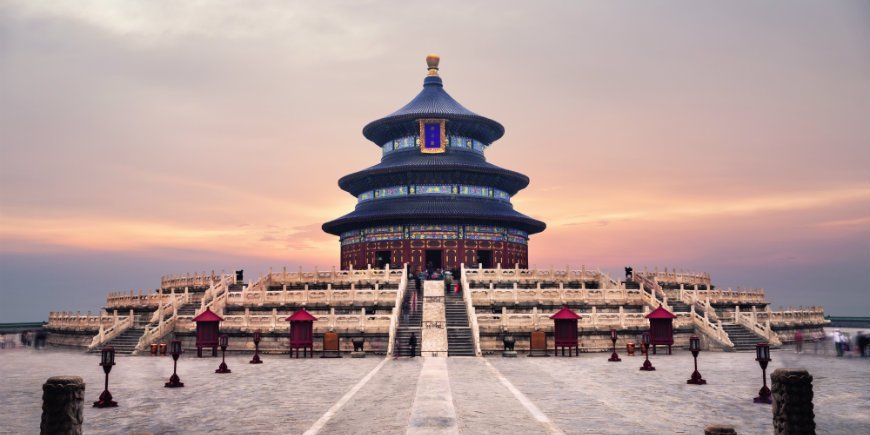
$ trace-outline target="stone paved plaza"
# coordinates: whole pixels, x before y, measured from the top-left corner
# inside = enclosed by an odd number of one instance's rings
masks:
[[[170,357],[118,357],[110,378],[110,388],[120,407],[99,410],[88,406],[102,391],[103,377],[98,355],[71,351],[0,350],[0,433],[38,433],[41,410],[41,385],[50,375],[81,375],[86,381],[85,433],[306,433],[588,433],[592,434],[653,433],[702,433],[705,424],[730,423],[742,434],[772,434],[770,405],[753,404],[762,376],[753,354],[705,352],[699,357],[699,370],[709,384],[698,386],[685,384],[693,369],[690,352],[652,356],[655,372],[638,371],[643,357],[622,355],[623,362],[607,363],[608,353],[587,354],[574,358],[470,358],[385,360],[381,357],[291,360],[285,355],[265,355],[263,365],[248,365],[249,355],[227,357],[232,374],[214,374],[220,359],[183,357],[179,362],[179,374],[186,387],[179,389],[163,388],[173,368]],[[870,434],[870,360],[807,354],[797,355],[788,350],[774,352],[769,372],[778,367],[804,367],[814,376],[815,410],[818,433]]]

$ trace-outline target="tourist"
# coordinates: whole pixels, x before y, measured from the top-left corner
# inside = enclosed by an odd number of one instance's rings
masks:
[[[416,277],[416,281],[420,282],[417,289],[417,293],[421,293],[424,283],[427,278],[427,274],[424,270],[420,270],[417,275]]]
[[[34,343],[34,347],[38,349],[45,347],[47,340],[47,333],[43,331],[40,331],[36,333],[36,338]]]
[[[845,349],[844,341],[844,337],[841,332],[840,329],[836,329],[833,334],[832,338],[834,343],[835,349],[838,357],[842,357],[844,353]]]
[[[6,338],[5,334],[0,334],[0,349],[5,349],[6,345]]]
[[[453,283],[453,277],[451,272],[450,271],[446,271],[445,273],[444,271],[444,281],[445,293],[450,291]]]
[[[868,349],[868,343],[870,340],[862,331],[858,331],[856,335],[856,346],[859,352],[859,356],[864,357],[870,356],[870,349]]]
[[[410,338],[409,336],[408,345],[410,352],[412,358],[416,356],[417,337],[416,337],[415,333],[412,332]]]
[[[799,330],[794,333],[795,349],[796,353],[802,353],[803,337],[802,332]]]

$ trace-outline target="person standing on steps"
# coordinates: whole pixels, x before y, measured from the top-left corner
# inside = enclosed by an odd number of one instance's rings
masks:
[[[453,275],[450,271],[446,271],[444,274],[444,289],[445,293],[446,293],[452,290],[453,279]]]
[[[408,343],[411,355],[410,355],[412,358],[416,356],[416,351],[417,339],[416,334],[412,332],[409,338]]]
[[[802,353],[803,337],[803,333],[799,330],[794,333],[795,351],[797,353]]]

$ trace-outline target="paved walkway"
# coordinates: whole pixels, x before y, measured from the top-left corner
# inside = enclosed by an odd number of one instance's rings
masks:
[[[673,356],[653,356],[654,372],[639,372],[642,358],[624,356],[621,363],[607,363],[608,354],[585,354],[576,358],[425,358],[386,360],[380,358],[291,360],[285,356],[266,355],[264,365],[248,365],[249,356],[228,357],[231,374],[214,374],[220,359],[181,358],[178,371],[186,388],[168,390],[162,386],[171,373],[172,363],[169,357],[119,357],[110,378],[110,389],[121,407],[110,409],[85,408],[85,432],[90,434],[147,431],[155,433],[308,433],[333,434],[358,433],[585,433],[608,434],[637,433],[700,433],[708,423],[728,422],[744,434],[771,434],[771,406],[751,403],[761,384],[761,375],[752,353],[701,353],[698,366],[708,385],[685,385],[693,367],[690,353],[680,351]],[[36,433],[41,413],[41,384],[50,376],[66,374],[83,376],[87,382],[86,399],[94,402],[101,391],[103,377],[98,355],[69,351],[0,350],[0,433]],[[814,377],[815,410],[818,432],[835,434],[870,433],[870,359],[840,358],[774,351],[770,370],[780,367],[806,367]]]

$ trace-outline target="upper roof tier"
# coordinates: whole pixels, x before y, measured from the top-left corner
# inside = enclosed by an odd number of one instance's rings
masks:
[[[424,80],[423,89],[416,97],[403,107],[387,116],[370,123],[363,128],[363,135],[379,146],[388,141],[401,137],[420,133],[417,119],[435,118],[448,120],[447,127],[451,134],[466,136],[474,138],[488,145],[502,137],[504,133],[504,128],[500,123],[477,114],[467,109],[449,95],[443,88],[442,79],[437,75],[439,58],[431,55],[426,59],[429,66],[429,75]]]

